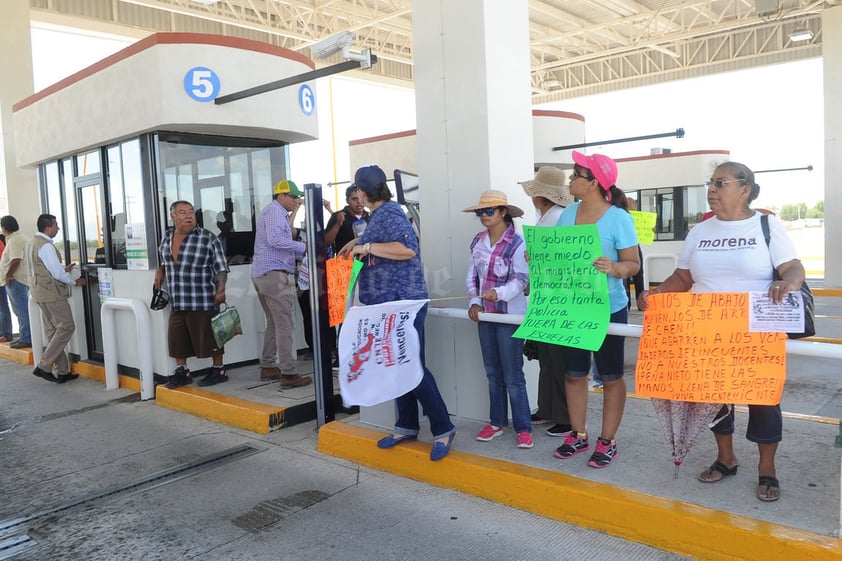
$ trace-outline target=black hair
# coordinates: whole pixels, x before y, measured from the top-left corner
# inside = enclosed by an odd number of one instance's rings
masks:
[[[760,187],[755,181],[754,172],[744,164],[732,161],[726,161],[726,162],[719,164],[716,169],[725,168],[729,169],[736,179],[740,180],[744,184],[750,186],[750,191],[748,199],[749,203],[755,200],[759,195]]]
[[[58,222],[55,216],[50,214],[42,214],[38,217],[36,225],[38,232],[42,233],[48,228],[52,226],[54,222]]]
[[[361,188],[353,184],[347,188],[345,192],[345,195],[346,201],[351,197],[353,193],[359,191]]]
[[[504,210],[508,211],[503,215],[504,223],[509,224],[513,224],[513,218],[509,211],[508,207],[506,206],[499,206],[498,209],[501,213]]]
[[[381,183],[368,188],[362,188],[365,194],[366,198],[369,202],[377,202],[381,201],[386,202],[391,200],[392,195],[386,183]]]
[[[10,232],[16,232],[19,230],[19,226],[18,222],[15,217],[10,215],[7,215],[0,218],[0,227]]]

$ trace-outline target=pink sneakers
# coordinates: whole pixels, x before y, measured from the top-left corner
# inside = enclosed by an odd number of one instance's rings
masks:
[[[499,436],[503,433],[503,427],[496,427],[490,424],[486,424],[483,428],[476,436],[476,440],[483,441],[490,441]]]
[[[531,433],[526,431],[518,433],[517,444],[517,448],[532,448],[534,444],[534,441]]]

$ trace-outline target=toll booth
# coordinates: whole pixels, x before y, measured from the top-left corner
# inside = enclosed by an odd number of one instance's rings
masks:
[[[250,279],[256,215],[271,201],[273,184],[289,176],[289,143],[317,139],[318,127],[312,83],[303,83],[223,105],[213,104],[216,97],[314,70],[314,62],[299,53],[253,40],[192,33],[156,33],[16,104],[13,109],[18,166],[36,166],[42,212],[56,215],[61,230],[54,240],[66,263],[76,262],[88,286],[73,288],[72,305],[77,329],[68,349],[75,360],[104,361],[100,299],[107,296],[141,300],[148,308],[157,261],[157,246],[170,221],[169,204],[185,199],[195,206],[198,223],[221,237],[231,271],[227,286],[227,301],[238,308],[245,334],[226,345],[226,364],[257,360],[266,323]],[[129,313],[116,316],[117,362],[121,371],[131,374],[140,364],[135,322]],[[166,349],[168,310],[149,312],[154,373],[168,375],[174,365]],[[190,367],[196,371],[209,365],[210,360],[191,359]],[[17,217],[23,223],[36,217]]]

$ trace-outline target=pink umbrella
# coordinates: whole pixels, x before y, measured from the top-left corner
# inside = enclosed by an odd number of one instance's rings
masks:
[[[722,404],[689,402],[652,398],[652,404],[661,425],[672,446],[674,463],[676,467],[675,475],[677,479],[679,467],[686,457],[695,440],[701,431],[712,426],[719,421],[714,419],[722,407]]]

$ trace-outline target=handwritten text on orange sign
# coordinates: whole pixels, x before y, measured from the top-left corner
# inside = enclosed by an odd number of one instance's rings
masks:
[[[636,370],[636,392],[646,396],[694,402],[734,403],[772,405],[779,403],[786,376],[786,336],[780,333],[748,332],[748,293],[665,293],[648,296],[649,309],[645,312]]]

